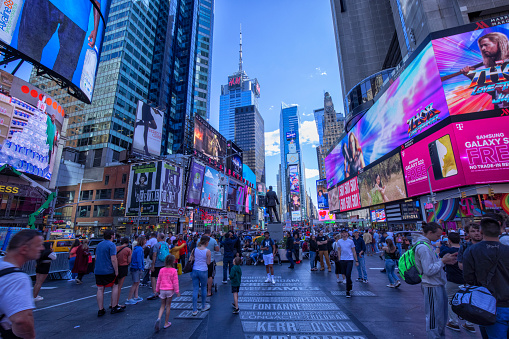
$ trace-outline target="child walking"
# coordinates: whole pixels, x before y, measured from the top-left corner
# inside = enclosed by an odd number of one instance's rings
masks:
[[[241,257],[237,257],[233,260],[234,265],[230,272],[230,279],[232,291],[234,299],[234,303],[231,304],[234,308],[233,312],[234,314],[238,314],[239,312],[238,299],[239,288],[240,290],[241,279],[242,273],[240,265],[242,261]]]
[[[161,305],[159,310],[159,314],[155,324],[155,332],[159,331],[161,318],[166,307],[165,323],[164,326],[165,329],[171,326],[169,319],[172,297],[175,293],[179,298],[180,296],[179,290],[178,273],[174,267],[175,261],[175,257],[170,254],[165,257],[165,267],[162,268],[159,273],[156,286],[156,292],[159,296],[161,300]]]

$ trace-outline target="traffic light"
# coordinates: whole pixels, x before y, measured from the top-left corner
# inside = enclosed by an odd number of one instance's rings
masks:
[[[489,188],[488,189],[488,195],[491,197],[495,196],[494,195],[494,191],[491,187]]]
[[[45,215],[43,218],[43,223],[44,225],[48,225],[48,223],[49,215]]]
[[[140,208],[140,213],[143,213],[143,207]]]
[[[461,198],[464,198],[462,199],[466,198],[466,193],[465,192],[461,192]]]

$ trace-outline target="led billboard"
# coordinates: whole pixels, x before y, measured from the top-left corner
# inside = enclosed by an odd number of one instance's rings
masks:
[[[141,101],[138,101],[135,127],[132,148],[133,152],[141,153],[148,156],[152,155],[156,156],[160,156],[161,152],[162,131],[163,121],[163,114],[160,110],[156,109]]]
[[[132,165],[131,168],[129,182],[129,188],[126,205],[126,216],[148,216],[153,215],[157,216],[159,212],[160,190],[160,167],[161,163],[152,162],[136,165]]]
[[[243,156],[242,151],[233,141],[229,140],[227,143],[227,155],[228,157],[226,163],[226,167],[229,175],[242,177],[243,165]]]
[[[334,221],[335,219],[335,214],[329,212],[331,211],[327,210],[320,210],[318,213],[318,220],[321,221]]]
[[[48,180],[52,178],[57,149],[64,118],[64,111],[57,101],[38,88],[4,71],[0,71],[0,165],[9,164],[18,170],[30,175]]]
[[[497,117],[471,121],[467,121],[453,124],[454,133],[459,151],[459,158],[461,159],[463,172],[466,185],[500,182],[505,182],[509,181],[509,117]]]
[[[293,165],[288,167],[290,190],[291,193],[300,194],[300,188],[299,175],[298,166],[297,165]]]
[[[438,191],[464,185],[465,183],[460,159],[458,149],[456,146],[454,132],[450,124],[420,141],[406,148],[402,148],[401,155],[408,196],[417,196],[429,193],[428,171],[433,191]]]
[[[329,188],[346,179],[356,176],[360,170],[429,128],[450,115],[442,87],[431,44],[430,42],[424,48],[374,104],[343,138],[325,159],[327,182]]]
[[[182,188],[183,172],[182,168],[166,162],[162,162],[162,164],[160,206],[160,216],[169,216],[178,217],[178,208],[182,207]]]
[[[1,1],[0,8],[2,15],[0,22],[0,39],[2,43],[18,51],[26,56],[28,61],[38,63],[48,71],[66,82],[71,88],[75,90],[78,98],[87,103],[91,102],[97,68],[99,62],[102,43],[111,0],[20,0]]]
[[[226,139],[207,122],[198,115],[195,115],[194,126],[194,148],[198,153],[223,165],[227,150],[227,146]]]
[[[391,157],[381,162],[369,169],[359,174],[358,179],[359,190],[361,195],[361,203],[362,207],[366,207],[406,198],[407,197],[406,192],[405,185],[401,163],[401,157],[399,152]]]
[[[224,189],[219,185],[220,179],[220,173],[216,170],[206,165],[205,170],[200,206],[205,207],[216,209],[223,209],[224,197]]]
[[[498,26],[490,27],[479,27],[475,30],[438,39],[432,41],[434,51],[444,90],[451,115],[494,110],[509,109],[509,53],[508,49],[509,43],[509,22]]]
[[[357,176],[343,183],[338,186],[338,190],[339,208],[341,212],[343,212],[359,208],[361,207],[359,191]]]
[[[196,205],[200,204],[202,188],[204,179],[205,166],[204,166],[193,160],[190,166],[190,173],[188,181],[187,190],[187,200],[186,198],[188,204]]]
[[[321,209],[325,210],[329,209],[328,192],[326,183],[326,179],[320,179],[316,181],[317,199],[317,201],[318,209],[323,210]]]
[[[338,187],[336,187],[329,190],[329,203],[330,211],[338,211],[340,210],[339,199],[339,194]]]

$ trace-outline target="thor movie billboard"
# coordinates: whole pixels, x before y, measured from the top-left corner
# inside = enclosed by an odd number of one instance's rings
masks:
[[[414,137],[438,123],[449,115],[446,99],[442,87],[431,43],[428,43],[423,49],[365,114],[342,139],[325,159],[327,182],[329,188],[346,179],[356,176],[362,168],[369,165]]]
[[[160,156],[161,152],[162,131],[163,121],[163,114],[160,110],[156,109],[141,101],[138,101],[135,127],[132,148],[133,152],[143,154],[149,156],[151,155],[156,156]]]
[[[318,179],[320,180],[316,180],[317,200],[318,209],[322,210],[326,210],[329,209],[328,192],[327,190],[326,179]]]
[[[77,92],[79,99],[87,103],[91,102],[104,34],[111,0],[10,0],[0,2],[0,12],[2,16],[0,23],[0,39],[2,43],[15,49],[26,56],[29,61],[37,63],[67,82]]]
[[[129,189],[126,203],[127,207],[126,214],[128,216],[157,216],[159,212],[160,190],[160,183],[161,163],[152,162],[136,165],[132,165],[129,180]]]

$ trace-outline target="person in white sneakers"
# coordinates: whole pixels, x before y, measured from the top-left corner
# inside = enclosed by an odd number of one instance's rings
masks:
[[[264,238],[265,237],[262,241],[261,248],[263,256],[264,263],[266,268],[267,276],[266,283],[272,282],[272,284],[275,284],[274,271],[273,267],[274,255],[276,254],[277,248],[274,241],[270,238],[270,234],[267,230],[264,234]]]

